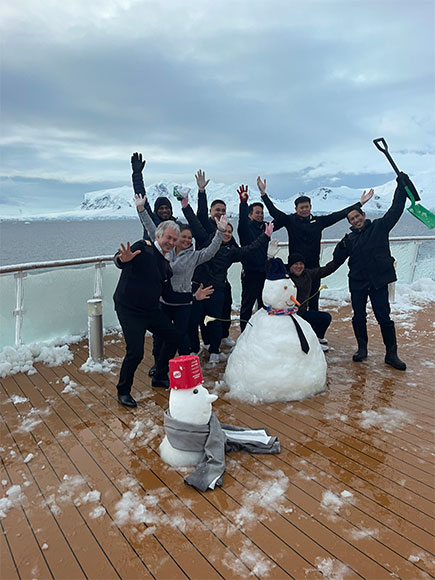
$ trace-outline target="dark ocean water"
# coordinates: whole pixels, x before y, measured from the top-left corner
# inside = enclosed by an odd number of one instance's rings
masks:
[[[25,222],[21,221],[10,221],[0,222],[0,265],[4,265],[96,256],[111,255],[115,253],[121,242],[134,242],[142,237],[142,228],[138,219],[118,219],[114,220],[54,220]],[[427,236],[435,234],[406,212],[392,231],[392,236]],[[324,230],[324,239],[341,238],[348,230],[348,221],[344,220],[334,226]],[[281,241],[287,241],[286,231],[282,230],[272,236]],[[237,225],[237,220],[231,220],[236,229]]]

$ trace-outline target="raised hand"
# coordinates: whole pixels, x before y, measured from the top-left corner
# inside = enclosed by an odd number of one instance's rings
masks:
[[[266,195],[266,179],[263,180],[262,181],[260,176],[258,176],[257,179],[257,186],[260,192],[261,197],[262,196]]]
[[[140,212],[144,211],[145,205],[145,203],[147,199],[146,194],[143,198],[141,195],[135,194],[133,200],[136,206],[138,212]]]
[[[141,250],[137,250],[134,252],[131,251],[130,242],[127,242],[127,246],[125,247],[121,242],[121,248],[118,249],[118,253],[117,256],[120,261],[124,263],[129,262],[134,259],[137,255],[141,253]]]
[[[196,300],[198,301],[206,299],[209,299],[212,293],[213,294],[214,293],[214,289],[212,285],[208,286],[204,288],[202,282],[199,287],[195,293],[194,294]]]
[[[205,172],[203,172],[200,168],[195,175],[195,176],[199,192],[200,191],[205,191],[206,187],[211,179],[206,179]]]
[[[270,238],[274,230],[274,226],[273,222],[269,222],[265,223],[265,228],[264,233]]]
[[[220,218],[216,217],[215,218],[216,223],[219,230],[225,232],[228,224],[228,219],[226,215],[221,215]]]
[[[137,152],[132,155],[131,159],[131,163],[133,171],[134,172],[142,172],[145,166],[146,162],[146,160],[142,160],[142,154]]]
[[[240,200],[241,203],[245,203],[247,202],[249,197],[248,192],[248,186],[242,185],[237,189],[237,190]]]
[[[372,187],[367,194],[365,189],[360,200],[361,205],[363,205],[369,201],[372,197],[374,194],[374,190]]]
[[[181,206],[182,208],[186,208],[188,206],[189,202],[189,199],[187,194],[186,196],[182,198],[181,202]]]

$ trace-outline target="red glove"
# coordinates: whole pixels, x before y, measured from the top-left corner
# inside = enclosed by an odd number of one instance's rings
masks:
[[[240,202],[242,203],[246,203],[248,200],[248,186],[241,185],[237,190],[238,195],[239,193]]]

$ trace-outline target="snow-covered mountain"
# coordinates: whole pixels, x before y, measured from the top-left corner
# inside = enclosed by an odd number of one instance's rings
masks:
[[[27,216],[23,213],[18,219],[28,220],[35,219],[85,219],[132,218],[137,214],[133,200],[133,191],[130,185],[86,193],[80,206],[70,211]],[[359,200],[363,190],[343,186],[334,188],[322,187],[308,192],[298,192],[286,199],[278,199],[273,196],[273,191],[267,192],[278,208],[287,213],[294,212],[294,201],[299,195],[306,194],[312,199],[313,212],[317,214],[323,214],[336,211]],[[160,182],[147,187],[147,196],[152,207],[157,197],[162,196],[168,197],[173,205],[174,215],[178,217],[182,215],[179,203],[172,193],[175,185],[183,185],[191,188],[190,198],[192,206],[196,209],[197,187],[195,182],[179,184],[172,182]],[[238,214],[239,197],[236,190],[240,184],[226,184],[210,182],[207,187],[208,200],[221,199],[227,204],[227,214],[234,216]],[[427,171],[423,173],[410,176],[421,196],[421,203],[433,212],[435,208],[435,171]],[[375,188],[375,195],[365,208],[368,213],[384,212],[389,208],[397,182],[393,180]],[[261,200],[256,184],[249,184],[249,202]],[[7,207],[3,207],[3,219],[17,219],[16,209],[8,215]]]

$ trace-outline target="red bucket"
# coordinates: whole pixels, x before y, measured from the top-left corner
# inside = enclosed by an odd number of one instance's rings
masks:
[[[169,360],[169,368],[170,388],[177,389],[190,389],[200,385],[203,383],[203,379],[198,355],[185,355]]]

